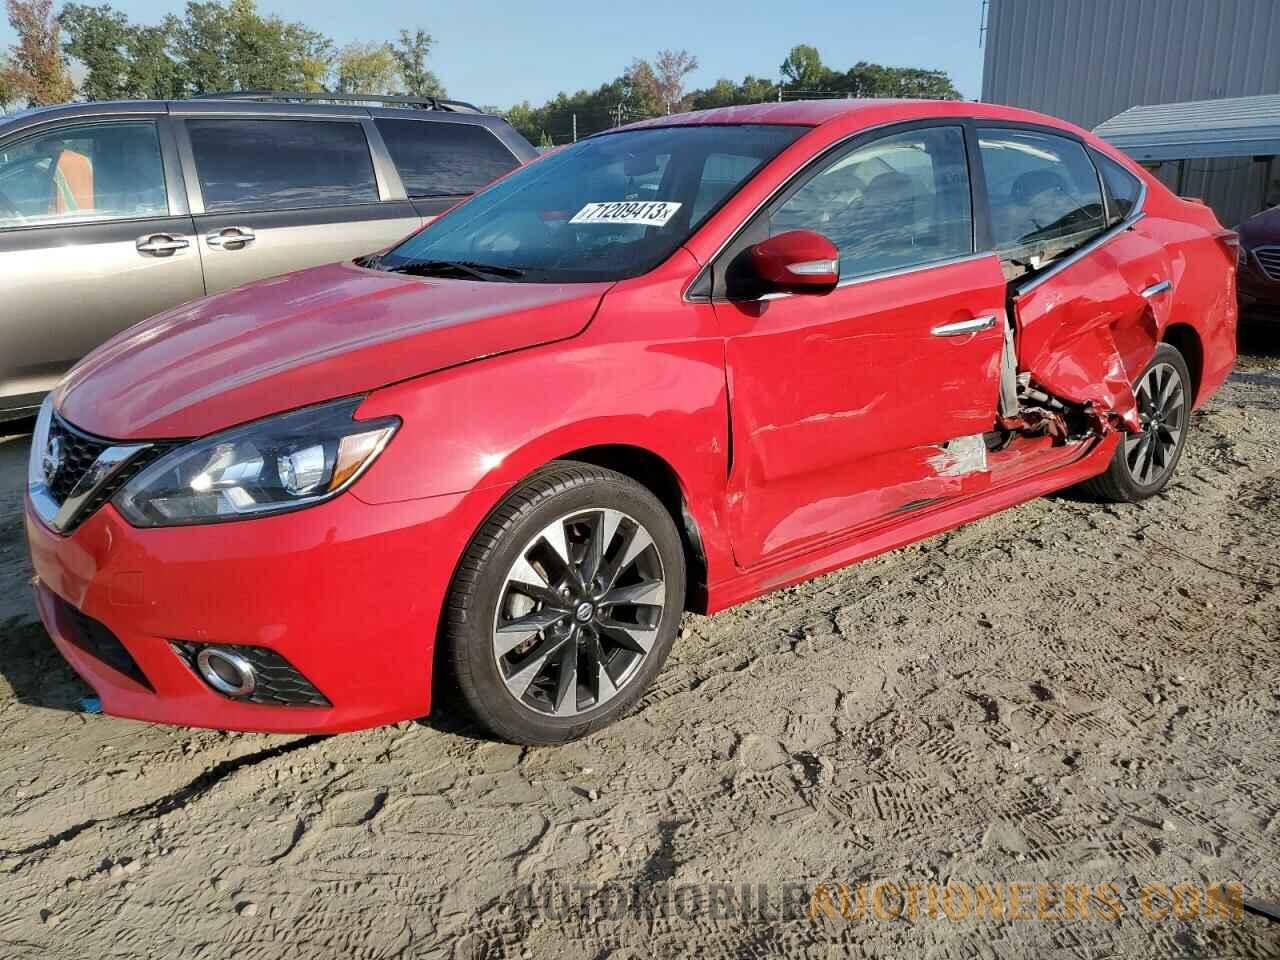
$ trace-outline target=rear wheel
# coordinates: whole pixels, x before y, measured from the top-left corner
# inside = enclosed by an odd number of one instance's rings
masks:
[[[582,736],[626,714],[661,668],[677,631],[685,594],[684,555],[680,537],[668,512],[650,491],[624,475],[592,465],[558,462],[526,481],[491,515],[468,548],[450,592],[443,638],[460,691],[475,717],[501,738],[524,744],[559,743]]]
[[[1101,499],[1114,502],[1134,502],[1160,493],[1168,484],[1185,446],[1192,398],[1190,377],[1184,358],[1176,348],[1162,342],[1136,383],[1135,394],[1142,428],[1139,432],[1126,434],[1105,473],[1081,485],[1084,491]]]

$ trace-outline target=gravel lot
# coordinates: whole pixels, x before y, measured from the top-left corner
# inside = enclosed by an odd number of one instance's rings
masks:
[[[1199,414],[1175,485],[1160,499],[1120,508],[1057,495],[711,618],[690,617],[665,672],[631,718],[581,743],[533,751],[491,742],[446,716],[333,738],[242,735],[145,725],[78,712],[89,692],[55,653],[34,616],[20,510],[28,438],[0,439],[0,955],[6,958],[203,957],[452,957],[845,956],[851,943],[866,957],[1280,957],[1280,925],[1249,915],[1232,920],[1148,916],[1139,906],[1144,884],[1242,882],[1247,895],[1280,900],[1280,412],[1280,326],[1246,328],[1242,359],[1228,386]],[[1123,912],[1077,920],[912,917],[810,918],[779,913],[789,883],[882,881],[907,884],[1115,883]],[[621,911],[606,900],[610,885],[635,885],[645,902]],[[712,909],[727,893],[707,884],[733,884],[739,908]],[[564,896],[567,910],[539,900],[550,889]]]

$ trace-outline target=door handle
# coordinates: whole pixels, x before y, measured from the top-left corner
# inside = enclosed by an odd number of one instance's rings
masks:
[[[1165,280],[1151,285],[1141,291],[1141,296],[1146,299],[1150,299],[1168,292],[1172,289],[1171,281]]]
[[[171,256],[179,250],[190,247],[189,240],[168,234],[159,233],[140,236],[136,241],[136,248],[139,252],[164,257]]]
[[[932,328],[930,332],[934,336],[944,337],[961,336],[967,335],[990,329],[996,325],[996,317],[992,315],[985,315],[969,319],[940,325]]]
[[[207,244],[212,247],[221,247],[232,250],[239,249],[256,239],[256,235],[252,228],[232,226],[208,233],[206,237]]]

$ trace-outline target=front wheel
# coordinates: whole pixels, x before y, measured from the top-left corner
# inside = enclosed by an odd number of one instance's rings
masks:
[[[1083,490],[1103,500],[1114,502],[1134,502],[1160,493],[1168,484],[1184,449],[1189,423],[1190,405],[1192,400],[1191,379],[1183,355],[1171,345],[1162,342],[1157,348],[1150,362],[1136,382],[1135,395],[1142,426],[1138,433],[1127,433],[1105,473],[1081,485]]]
[[[527,480],[491,514],[464,554],[449,595],[442,639],[460,689],[471,712],[492,732],[509,741],[532,745],[558,743],[578,738],[625,715],[660,670],[677,632],[686,593],[683,543],[669,513],[650,491],[621,473],[586,464],[557,462]]]

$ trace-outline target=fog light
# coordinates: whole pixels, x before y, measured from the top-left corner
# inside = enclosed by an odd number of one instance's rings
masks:
[[[255,690],[256,680],[252,665],[243,657],[234,651],[218,647],[203,647],[196,656],[196,668],[203,680],[216,690],[229,696],[241,697],[250,695]]]

